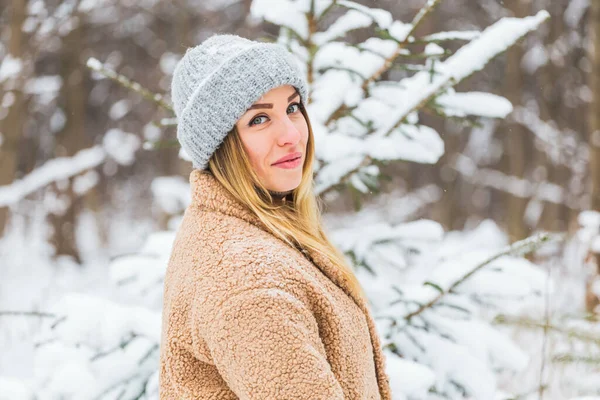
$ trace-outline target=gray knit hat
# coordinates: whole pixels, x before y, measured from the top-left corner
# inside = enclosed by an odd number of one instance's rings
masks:
[[[286,48],[278,44],[253,41],[239,36],[226,34],[211,36],[199,45],[188,49],[174,69],[171,87],[171,95],[177,120],[177,137],[181,145],[192,160],[194,168],[205,169],[211,156],[223,141],[227,134],[251,105],[267,92],[279,86],[289,84],[297,89],[303,103],[307,104],[308,97],[307,83],[298,61]]]

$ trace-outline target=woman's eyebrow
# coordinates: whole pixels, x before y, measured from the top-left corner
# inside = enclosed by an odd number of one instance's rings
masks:
[[[258,103],[253,105],[252,105],[248,110],[259,108],[266,108],[270,109],[273,108],[273,104],[271,103]],[[295,97],[299,95],[299,94],[296,90],[292,95],[288,97],[288,102],[295,98]]]

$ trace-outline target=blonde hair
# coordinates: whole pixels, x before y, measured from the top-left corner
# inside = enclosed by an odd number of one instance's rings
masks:
[[[209,160],[208,171],[239,201],[255,213],[270,233],[296,248],[310,249],[329,259],[333,265],[337,267],[354,292],[366,297],[364,292],[350,265],[348,265],[342,252],[337,249],[326,236],[322,226],[320,203],[314,193],[313,188],[314,136],[308,115],[302,103],[300,109],[307,123],[309,133],[308,137],[305,162],[302,168],[302,177],[299,186],[291,192],[291,201],[286,201],[281,204],[274,202],[269,190],[262,185],[251,164],[236,127],[229,132],[220,146]]]

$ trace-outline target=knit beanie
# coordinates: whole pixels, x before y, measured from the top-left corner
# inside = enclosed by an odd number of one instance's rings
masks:
[[[292,85],[297,89],[304,104],[308,101],[307,81],[298,61],[286,48],[278,44],[253,41],[236,35],[218,34],[210,37],[200,44],[187,50],[174,69],[171,87],[171,95],[177,120],[177,138],[183,148],[192,160],[193,168],[205,170],[209,159],[247,109],[267,92],[281,85]]]

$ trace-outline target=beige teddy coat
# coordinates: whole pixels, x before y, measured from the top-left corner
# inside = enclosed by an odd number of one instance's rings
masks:
[[[255,215],[232,197],[212,175],[195,170],[190,175],[192,202],[186,210],[174,243],[165,278],[159,381],[161,399],[249,399],[324,399],[391,399],[389,381],[385,371],[385,360],[372,317],[364,299],[351,291],[336,268],[324,257],[308,252],[309,257],[270,234]]]

